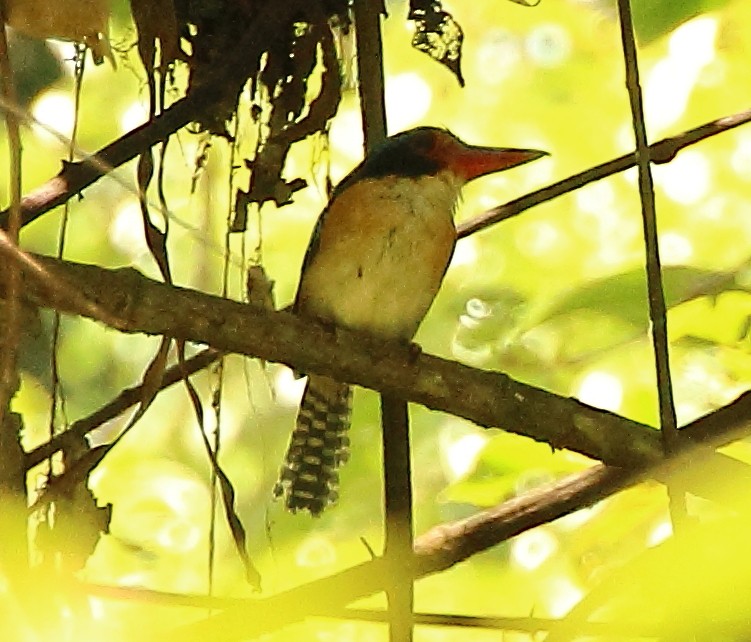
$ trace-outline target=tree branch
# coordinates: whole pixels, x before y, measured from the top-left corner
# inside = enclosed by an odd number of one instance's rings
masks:
[[[462,223],[457,226],[458,237],[462,238],[482,230],[501,221],[511,218],[532,207],[551,200],[589,184],[636,166],[636,155],[632,152],[591,168],[487,211]],[[678,135],[661,140],[649,146],[651,161],[656,164],[664,164],[670,162],[682,149],[718,134],[728,131],[751,121],[751,109],[708,122]]]
[[[633,477],[623,470],[598,466],[555,483],[542,486],[489,511],[485,511],[467,520],[463,520],[442,533],[431,531],[417,539],[413,563],[405,565],[405,571],[417,579],[443,570],[479,551],[487,549],[521,532],[593,503],[626,486],[633,481]],[[301,620],[318,611],[340,606],[383,590],[388,584],[389,565],[383,557],[376,559],[333,575],[264,599],[248,601],[202,621],[183,626],[172,632],[175,639],[188,642],[210,639],[218,642],[254,637]]]
[[[350,380],[376,388],[383,387],[416,401],[494,425],[495,412],[504,417],[521,417],[515,427],[539,438],[538,430],[561,429],[564,445],[573,446],[580,426],[588,426],[584,435],[601,435],[602,444],[618,440],[625,449],[622,459],[641,469],[660,455],[658,433],[642,425],[518,383],[495,373],[488,373],[426,355],[414,359],[404,347],[381,343],[340,329],[334,331],[283,312],[273,312],[184,289],[174,288],[149,280],[133,270],[110,270],[48,259],[38,259],[49,272],[94,301],[84,312],[104,310],[127,332],[168,333],[190,340],[213,343],[218,348],[288,363],[323,373],[349,376]],[[598,500],[635,481],[640,474],[621,469],[599,466],[544,487],[459,522],[435,527],[416,541],[415,578],[437,572],[527,529],[549,521]],[[383,589],[387,570],[381,558],[339,574],[269,598],[233,608],[205,622],[181,630],[180,639],[202,639],[208,630],[229,639],[261,633],[303,618],[319,609],[345,604]],[[690,440],[711,445],[724,442],[718,431],[748,429],[751,394],[747,394],[714,416],[704,417],[681,431]],[[27,281],[27,294],[39,304],[55,303],[62,311],[77,313],[76,307],[69,297],[56,298],[48,281]],[[471,404],[464,404],[465,395],[454,386],[468,386]],[[710,455],[690,453],[692,463]],[[545,426],[545,418],[554,415],[553,428]],[[649,473],[660,478],[668,475],[664,470]],[[748,467],[740,467],[733,479],[737,480]],[[372,354],[384,355],[373,364]],[[674,468],[689,468],[678,461]],[[470,407],[477,402],[482,410]]]
[[[647,476],[663,478],[690,473],[697,465],[697,451],[693,449],[670,458],[656,468],[642,467],[632,471],[599,465],[549,484],[542,485],[504,503],[464,519],[434,527],[416,540],[413,560],[404,567],[415,580],[444,570],[525,531],[590,505],[640,481]],[[339,611],[347,604],[385,589],[388,584],[389,565],[384,558],[378,558],[339,573],[266,598],[222,598],[168,594],[141,589],[84,585],[84,590],[89,594],[112,599],[141,599],[155,603],[226,610],[201,622],[183,626],[173,633],[182,642],[207,639],[220,641],[254,637],[318,614]],[[748,495],[736,487],[734,491],[743,498]]]
[[[652,342],[656,376],[661,435],[664,451],[668,454],[680,446],[670,366],[667,314],[658,239],[657,218],[649,145],[647,135],[639,73],[638,58],[630,0],[617,0],[622,46],[624,55],[626,87],[629,95],[632,117],[632,124],[636,146],[636,157],[645,249],[645,259],[647,282],[649,315],[652,326]],[[687,522],[685,494],[681,488],[668,486],[669,508],[674,532]]]
[[[292,366],[301,371],[328,375],[471,420],[481,426],[496,427],[544,441],[557,448],[569,448],[610,464],[626,467],[662,459],[659,433],[646,425],[516,381],[501,373],[484,371],[426,354],[414,357],[414,351],[398,342],[387,342],[340,328],[332,328],[284,311],[275,312],[191,290],[152,281],[131,268],[114,270],[35,256],[36,262],[65,288],[52,287],[49,280],[39,281],[23,262],[25,295],[34,304],[100,320],[99,311],[103,311],[113,327],[124,332],[166,336],[209,345],[223,352],[232,352]],[[81,293],[78,301],[60,294],[73,289]],[[80,299],[86,299],[90,304],[81,307]]]
[[[405,569],[415,580],[444,570],[525,531],[590,505],[638,482],[649,476],[664,479],[688,476],[700,466],[703,476],[712,476],[715,471],[703,467],[707,462],[706,453],[694,448],[686,449],[655,467],[640,466],[631,471],[599,465],[549,484],[542,485],[497,506],[458,521],[438,525],[416,539],[413,559],[405,564]],[[388,586],[389,565],[385,558],[377,558],[358,566],[266,598],[221,598],[168,594],[152,591],[87,585],[83,588],[90,594],[115,599],[138,598],[161,604],[226,609],[220,613],[199,623],[186,625],[173,632],[181,642],[208,639],[221,641],[258,636],[317,614],[335,611],[356,600],[383,590]],[[738,495],[743,509],[747,511],[746,491],[737,487],[731,475],[733,482],[732,492]]]
[[[122,136],[80,162],[64,164],[59,174],[25,196],[20,203],[21,224],[26,225],[83,190],[104,175],[160,142],[208,111],[210,107],[222,102],[228,93],[238,86],[237,78],[248,66],[248,51],[254,51],[253,43],[261,39],[262,34],[271,32],[289,21],[296,12],[305,7],[305,0],[288,0],[281,3],[266,2],[261,4],[255,20],[247,25],[242,39],[227,51],[227,58],[216,69],[210,80],[198,85],[192,85],[185,97],[177,101],[157,117]],[[0,212],[0,228],[7,229],[9,222],[9,211]],[[3,105],[4,109],[11,110],[13,106]]]
[[[25,467],[27,471],[51,456],[59,450],[78,443],[88,433],[116,417],[141,401],[144,393],[144,384],[121,391],[117,397],[91,414],[72,423],[68,429],[56,435],[50,440],[27,453],[25,459]],[[208,366],[220,357],[221,353],[211,349],[205,349],[192,357],[168,369],[164,373],[159,387],[160,391],[174,384]]]
[[[496,427],[588,455],[607,463],[628,468],[662,460],[662,449],[658,431],[634,421],[516,381],[501,373],[484,371],[423,353],[416,359],[413,351],[399,343],[388,343],[341,328],[334,329],[284,311],[277,312],[154,281],[131,269],[112,270],[37,256],[35,262],[65,288],[52,287],[50,280],[38,281],[24,263],[25,295],[35,304],[95,319],[100,311],[122,331],[167,336],[210,345],[223,352],[233,352],[293,366],[299,370],[325,374],[462,417],[484,427]],[[681,429],[682,445],[705,444],[710,449],[740,436],[751,424],[751,392],[719,411],[720,421],[710,414]],[[726,456],[712,452],[706,455],[718,477],[731,468],[738,484],[751,487],[751,469]],[[709,480],[691,479],[692,492],[705,496]],[[79,292],[78,300],[59,294],[73,289]],[[88,302],[82,309],[78,306],[81,300]]]

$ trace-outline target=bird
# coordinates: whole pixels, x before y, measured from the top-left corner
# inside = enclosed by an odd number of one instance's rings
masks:
[[[410,343],[435,298],[452,257],[456,239],[454,215],[463,185],[483,175],[515,167],[545,156],[547,152],[531,149],[484,147],[466,144],[445,128],[422,126],[389,137],[372,151],[336,187],[329,202],[318,218],[304,258],[297,293],[292,308],[296,314],[327,324],[339,325],[387,340],[398,340]],[[310,373],[302,397],[295,425],[273,494],[277,498],[284,497],[286,507],[290,512],[306,511],[315,517],[338,500],[339,467],[348,460],[352,387],[327,376]]]

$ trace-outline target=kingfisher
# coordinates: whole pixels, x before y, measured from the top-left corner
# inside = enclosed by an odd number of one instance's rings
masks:
[[[483,147],[466,144],[446,129],[423,126],[391,136],[375,149],[335,188],[331,200],[318,218],[305,255],[293,309],[298,315],[368,333],[384,339],[410,342],[436,296],[453,254],[456,238],[454,215],[463,185],[476,178],[517,166],[545,156],[546,152],[529,149]],[[348,459],[352,388],[348,384],[323,375],[311,374],[308,379],[279,479],[274,488],[274,497],[284,496],[286,508],[292,512],[307,511],[315,517],[338,499],[339,467]]]

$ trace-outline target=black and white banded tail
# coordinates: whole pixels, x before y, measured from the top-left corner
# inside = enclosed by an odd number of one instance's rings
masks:
[[[337,501],[339,480],[338,467],[349,459],[349,438],[347,434],[350,423],[352,390],[350,386],[324,376],[310,375],[301,402],[296,425],[291,437],[285,460],[281,468],[279,479],[274,488],[274,497],[285,496],[285,507],[292,512],[305,509],[315,516],[319,515],[327,506]]]

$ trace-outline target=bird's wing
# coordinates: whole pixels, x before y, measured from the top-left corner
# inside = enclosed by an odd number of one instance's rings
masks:
[[[302,282],[305,273],[313,261],[320,247],[321,236],[321,232],[325,222],[325,218],[328,211],[328,207],[323,210],[318,219],[311,234],[311,236],[302,264],[296,297],[293,306],[293,311],[299,313],[300,294]]]

